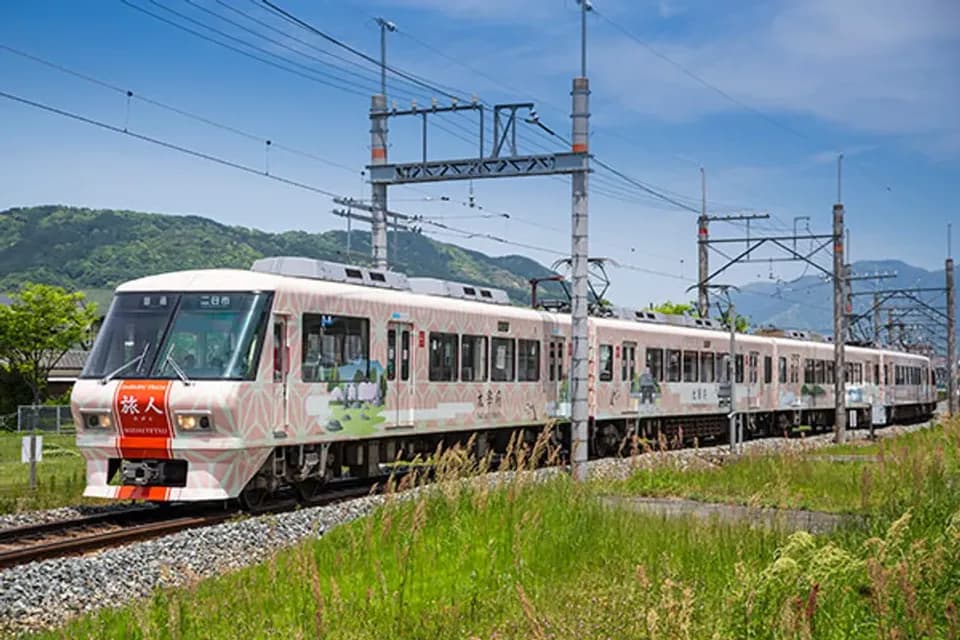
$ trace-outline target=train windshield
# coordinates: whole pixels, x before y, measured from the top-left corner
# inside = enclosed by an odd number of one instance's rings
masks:
[[[121,294],[116,297],[83,373],[86,378],[144,378],[162,379],[179,377],[194,380],[228,379],[247,380],[255,378],[270,306],[270,294],[230,292],[225,293],[153,294]]]

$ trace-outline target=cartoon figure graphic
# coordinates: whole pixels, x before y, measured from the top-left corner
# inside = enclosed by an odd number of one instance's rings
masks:
[[[649,368],[645,368],[644,372],[640,375],[638,388],[639,390],[641,404],[653,404],[655,401],[655,397],[659,392],[658,386],[651,373]]]

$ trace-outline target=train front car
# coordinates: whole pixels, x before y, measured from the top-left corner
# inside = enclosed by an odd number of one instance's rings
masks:
[[[274,397],[274,358],[268,328],[273,297],[269,278],[243,271],[213,270],[165,274],[132,281],[119,287],[83,372],[72,393],[71,404],[78,430],[77,443],[87,462],[85,497],[161,501],[206,501],[237,497],[271,452],[272,424],[282,424],[282,416],[273,415],[282,404]]]

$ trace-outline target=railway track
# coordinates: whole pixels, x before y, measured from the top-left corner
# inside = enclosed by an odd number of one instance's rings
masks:
[[[0,570],[39,560],[77,555],[97,550],[164,536],[185,530],[215,525],[233,518],[246,516],[238,507],[231,505],[214,509],[198,507],[194,505],[176,505],[166,508],[145,507],[113,512],[96,514],[79,518],[0,529]],[[310,501],[307,506],[320,506],[364,496],[372,490],[376,483],[365,482],[345,482]],[[294,500],[259,511],[258,514],[289,511],[299,506]]]

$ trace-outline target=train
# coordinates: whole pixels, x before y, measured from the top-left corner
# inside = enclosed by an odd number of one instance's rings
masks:
[[[190,270],[148,276],[119,285],[71,398],[79,448],[86,461],[85,497],[162,502],[239,500],[251,510],[285,492],[309,502],[339,479],[374,477],[388,463],[470,440],[479,454],[499,450],[512,435],[554,428],[559,445],[569,445],[571,316],[561,308],[516,307],[502,289],[406,275],[398,272],[296,257],[258,259],[251,268]],[[608,309],[589,318],[589,448],[591,456],[613,456],[632,436],[705,443],[726,439],[731,410],[742,417],[749,437],[777,434],[802,425],[815,430],[833,425],[834,347],[829,340],[796,330],[737,334],[732,358],[729,333],[712,319],[662,315],[650,310]],[[935,411],[936,393],[930,360],[923,356],[884,349],[846,345],[845,392],[851,427],[925,418]]]

